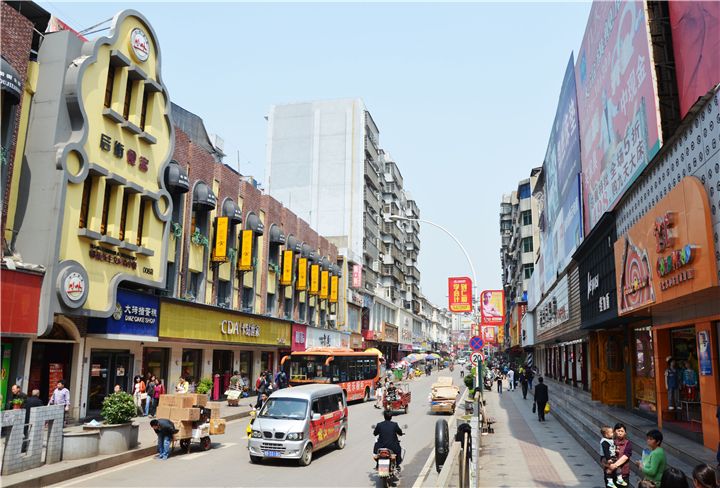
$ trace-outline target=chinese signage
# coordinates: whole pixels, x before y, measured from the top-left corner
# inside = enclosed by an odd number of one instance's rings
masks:
[[[542,277],[544,281],[542,289],[547,290],[554,282],[558,273],[562,272],[569,263],[572,254],[583,238],[581,206],[580,175],[581,171],[579,130],[578,126],[576,88],[573,58],[571,54],[566,70],[555,117],[544,161],[545,181],[545,224],[542,229],[541,249],[544,259]]]
[[[569,320],[570,319],[568,286],[568,278],[566,274],[559,280],[553,289],[539,304],[536,310],[536,315],[538,322],[538,328],[544,331],[555,327]]]
[[[157,337],[158,331],[159,312],[160,308],[157,296],[148,294],[137,293],[122,289],[118,289],[117,296],[117,301],[112,315],[106,319],[91,318],[88,323],[88,333],[95,334],[118,334]]]
[[[312,295],[317,295],[320,290],[320,285],[319,281],[320,277],[320,266],[317,264],[312,264],[310,267],[310,286],[309,293]]]
[[[228,217],[216,217],[215,236],[215,243],[213,251],[212,260],[223,262],[227,260],[227,243],[229,219]]]
[[[398,333],[398,327],[394,325],[388,323],[382,322],[383,329],[384,341],[388,342],[392,342],[396,343],[399,342]]]
[[[330,283],[330,294],[329,299],[330,303],[338,303],[338,298],[339,276],[332,276]]]
[[[311,327],[307,327],[306,338],[306,349],[315,348],[327,347],[342,348],[350,348],[350,338],[349,334],[330,330]]]
[[[596,2],[592,4],[591,11],[575,69],[576,76],[582,160],[585,236],[589,233],[605,211],[613,209],[617,201],[659,150],[660,140],[658,105],[654,82],[653,63],[649,47],[648,28],[644,2]]]
[[[292,340],[291,351],[304,351],[306,348],[306,332],[307,326],[300,324],[292,324]]]
[[[484,290],[481,295],[481,321],[482,325],[499,325],[504,323],[504,318],[505,314],[504,310],[505,304],[504,290]]]
[[[243,230],[241,234],[242,235],[241,246],[241,252],[240,259],[238,263],[238,269],[241,271],[249,271],[253,269],[252,257],[253,251],[252,249],[253,245],[254,235],[252,230]]]
[[[705,188],[697,177],[685,177],[622,237],[615,242],[615,254],[618,308],[620,316],[653,304],[658,304],[717,285],[717,278],[709,204]]]
[[[138,156],[136,151],[132,149],[125,150],[125,146],[118,140],[114,140],[108,135],[103,133],[100,136],[99,146],[102,151],[107,152],[112,152],[113,156],[118,159],[122,159],[124,157],[128,166],[133,167],[137,166],[138,170],[144,173],[148,172],[150,161],[145,156]]]
[[[481,337],[485,344],[493,344],[497,342],[497,326],[482,326],[481,329],[482,330]]]
[[[362,284],[362,265],[358,264],[354,264],[352,270],[352,287],[357,289],[361,288]]]
[[[593,326],[617,316],[617,302],[614,255],[615,226],[614,219],[595,237],[592,243],[586,242],[581,256],[578,260],[579,274],[581,315],[583,328],[592,328]]]
[[[320,290],[319,295],[321,299],[327,299],[329,295],[329,271],[322,271],[321,273],[320,286]]]
[[[282,271],[280,281],[280,285],[288,286],[292,284],[293,258],[293,250],[285,250],[283,253]]]
[[[159,336],[170,338],[180,338],[190,341],[196,340],[235,343],[271,345],[275,346],[282,345],[291,346],[291,323],[280,320],[220,310],[201,305],[192,305],[181,301],[161,301],[160,307]]]
[[[472,312],[472,283],[470,278],[466,277],[452,277],[448,279],[448,290],[449,310],[455,313],[468,312]]]
[[[298,262],[298,266],[296,288],[299,291],[303,291],[307,290],[307,258],[299,258]]]

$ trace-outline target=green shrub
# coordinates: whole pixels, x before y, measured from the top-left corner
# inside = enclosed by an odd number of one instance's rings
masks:
[[[213,387],[213,383],[212,379],[208,378],[202,378],[196,387],[196,393],[201,394],[207,394],[212,391]]]
[[[136,413],[136,406],[132,396],[124,391],[106,396],[102,405],[101,414],[107,424],[121,424],[130,422]]]

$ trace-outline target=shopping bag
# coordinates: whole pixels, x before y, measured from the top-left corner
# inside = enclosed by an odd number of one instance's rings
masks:
[[[532,413],[536,413],[537,404],[533,402],[532,407]]]
[[[546,403],[544,411],[545,415],[546,414],[550,413],[550,406],[549,402],[547,403]]]

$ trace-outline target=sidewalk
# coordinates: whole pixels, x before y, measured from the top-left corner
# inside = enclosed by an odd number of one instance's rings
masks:
[[[480,458],[479,487],[563,487],[602,488],[604,483],[599,465],[551,415],[546,415],[546,422],[540,423],[532,412],[532,396],[528,394],[527,400],[523,400],[520,388],[512,392],[505,390],[501,396],[495,391],[485,393],[487,416],[495,418],[494,433],[483,437],[483,445]]]
[[[104,455],[88,458],[43,465],[43,466],[23,472],[2,477],[2,488],[11,488],[47,486],[73,478],[156,454],[157,442],[157,436],[149,425],[151,419],[147,417],[139,417],[132,420],[139,425],[138,446],[126,452],[112,455]],[[240,406],[229,408],[224,401],[221,410],[221,417],[229,421],[240,419],[249,416],[250,409],[249,404],[255,404],[256,397],[248,397],[241,401]],[[82,431],[82,425],[65,427],[63,433],[69,433]],[[215,437],[211,436],[213,444],[224,441],[222,436]],[[193,444],[192,449],[199,448]]]

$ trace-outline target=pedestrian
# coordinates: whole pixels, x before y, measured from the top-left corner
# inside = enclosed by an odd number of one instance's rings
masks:
[[[610,488],[623,487],[627,486],[622,477],[620,470],[614,464],[617,460],[617,452],[614,440],[614,431],[610,426],[605,426],[600,428],[601,436],[600,446],[601,456],[600,463],[603,468],[605,487]]]
[[[534,373],[533,368],[528,368],[528,387],[531,391],[533,388],[533,383],[535,374]]]
[[[69,389],[65,388],[65,384],[64,380],[59,380],[56,385],[56,388],[51,395],[48,405],[64,405],[64,423],[68,422],[67,421],[67,416],[70,409],[70,394]]]
[[[615,448],[617,459],[610,467],[613,469],[620,469],[620,475],[622,476],[622,480],[625,484],[620,484],[621,486],[625,486],[629,485],[630,469],[630,461],[632,454],[632,444],[627,438],[626,428],[624,424],[620,423],[616,423],[613,428]]]
[[[121,386],[118,384],[117,383],[114,387],[113,394],[120,393],[122,390]]]
[[[24,407],[27,400],[27,396],[21,389],[19,385],[13,384],[11,388],[11,396],[7,404],[7,409],[13,409],[16,403]]]
[[[672,467],[668,467],[663,471],[660,483],[656,486],[663,488],[688,488],[686,476],[682,471],[676,468]]]
[[[497,390],[497,391],[501,396],[503,385],[502,386],[503,376],[499,370],[498,370],[496,374]]]
[[[184,377],[180,376],[178,381],[175,387],[175,392],[180,394],[184,393],[188,393],[189,389],[189,385],[187,380]]]
[[[154,405],[155,397],[154,399],[155,391],[157,384],[157,380],[155,376],[151,375],[146,387],[145,412],[145,416],[151,415],[151,411]]]
[[[375,390],[375,403],[374,407],[377,408],[382,408],[383,390],[384,392],[382,380],[381,382],[380,379],[377,383]]]
[[[264,404],[267,401],[268,397],[267,393],[264,392],[258,395],[255,407],[256,410],[259,410]]]
[[[515,373],[513,369],[511,369],[513,368],[509,369],[507,374],[508,384],[508,391],[514,391],[514,385]]]
[[[538,377],[538,383],[535,387],[534,392],[534,400],[536,405],[538,417],[539,421],[544,422],[545,420],[545,407],[549,400],[548,387],[544,383],[543,377]]]
[[[528,378],[527,371],[526,371],[520,374],[520,381],[523,398],[524,399],[526,399],[528,391]]]
[[[275,382],[277,386],[278,389],[283,389],[287,387],[287,376],[284,370],[282,369],[281,368],[275,376]]]
[[[133,390],[133,398],[135,403],[136,409],[136,414],[139,416],[144,416],[143,401],[147,398],[145,382],[141,376],[137,375],[134,379]]]
[[[718,484],[718,479],[715,470],[707,464],[699,464],[694,469],[692,474],[693,484],[693,488],[717,488]]]
[[[163,460],[167,460],[170,454],[170,447],[174,434],[178,432],[173,422],[168,419],[154,419],[150,421],[150,425],[155,431],[158,437],[157,452],[156,458]]]
[[[153,418],[156,416],[157,408],[159,401],[160,396],[167,393],[164,383],[165,380],[161,379],[157,381],[153,397],[153,403],[151,407],[151,411]]]
[[[646,442],[650,452],[647,456],[643,456],[642,460],[635,463],[641,471],[644,478],[654,482],[658,487],[661,486],[661,481],[666,465],[666,458],[664,450],[661,446],[663,439],[662,433],[656,429],[652,429],[646,433]]]
[[[32,408],[39,407],[44,405],[43,401],[40,398],[40,389],[35,389],[31,391],[31,396],[26,398],[25,405],[26,412],[24,434],[26,440],[28,436],[28,429],[30,421],[31,411]],[[24,441],[23,446],[23,452],[25,452],[27,447]]]

